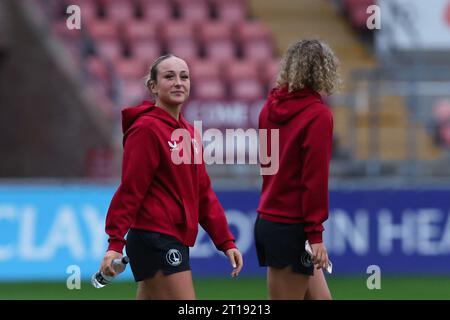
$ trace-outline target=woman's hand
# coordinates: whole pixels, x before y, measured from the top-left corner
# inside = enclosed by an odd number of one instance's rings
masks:
[[[322,242],[320,243],[311,244],[312,254],[313,252],[312,261],[317,269],[325,268],[328,266],[329,260],[328,262],[328,257],[327,250],[324,244]]]
[[[100,271],[104,274],[108,276],[115,276],[115,272],[111,266],[114,259],[120,259],[122,258],[122,254],[112,250],[110,250],[105,253],[105,255],[101,264]]]
[[[233,248],[226,251],[226,254],[229,259],[231,264],[233,268],[233,270],[231,274],[232,277],[237,277],[239,274],[243,266],[243,259],[241,254],[237,248]]]

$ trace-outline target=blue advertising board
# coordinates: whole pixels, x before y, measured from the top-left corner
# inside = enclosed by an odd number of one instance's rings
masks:
[[[325,225],[324,237],[336,275],[351,274],[366,274],[367,268],[372,265],[378,266],[384,274],[450,274],[450,189],[430,190],[330,190],[330,215]],[[104,219],[116,186],[71,185],[29,185],[25,186],[1,185],[0,190],[0,281],[35,280],[65,280],[75,267],[79,267],[82,279],[88,279],[98,268],[107,245],[107,237],[104,231]],[[264,275],[265,269],[258,266],[254,244],[253,227],[260,193],[256,191],[218,191],[217,195],[226,211],[228,221],[237,241],[238,246],[244,256],[245,265],[241,275],[246,276]],[[200,228],[196,245],[191,250],[191,264],[194,276],[229,276],[232,268],[222,252],[217,251],[206,233]],[[128,267],[121,279],[131,279],[131,273]]]

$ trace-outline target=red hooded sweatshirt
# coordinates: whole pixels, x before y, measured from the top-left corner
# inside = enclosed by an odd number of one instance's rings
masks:
[[[180,115],[179,122],[167,112],[145,100],[141,105],[122,110],[122,126],[124,134],[123,144],[124,148],[121,183],[113,197],[106,218],[106,232],[109,236],[109,243],[108,250],[113,250],[121,253],[126,242],[124,237],[130,228],[134,228],[163,233],[174,237],[187,246],[193,246],[198,232],[198,222],[202,226],[212,239],[215,245],[219,250],[224,251],[235,247],[234,238],[229,229],[224,211],[211,187],[210,180],[203,160],[201,164],[176,164],[172,161],[171,152],[180,152],[178,148],[182,140],[176,142],[171,139],[173,131],[178,128],[189,130],[190,137],[194,138],[194,128]],[[199,151],[196,145],[195,152]]]
[[[261,111],[259,119],[259,129],[279,129],[279,170],[275,175],[263,175],[263,182],[261,199],[257,210],[261,218],[275,222],[292,223],[303,223],[307,237],[310,243],[317,243],[322,242],[323,223],[328,217],[328,185],[329,163],[331,158],[333,122],[331,111],[323,102],[319,93],[306,88],[295,92],[288,92],[287,87],[273,89]]]

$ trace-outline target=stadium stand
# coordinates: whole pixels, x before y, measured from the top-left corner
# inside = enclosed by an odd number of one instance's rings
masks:
[[[112,102],[119,105],[127,101],[131,104],[141,99],[145,93],[137,89],[137,81],[132,84],[132,78],[136,79],[140,67],[142,77],[146,74],[149,63],[159,55],[170,52],[196,64],[213,59],[219,62],[218,68],[222,71],[235,63],[243,65],[240,61],[256,60],[263,75],[253,72],[252,79],[241,79],[239,84],[234,78],[216,76],[208,83],[200,79],[199,88],[195,89],[200,99],[208,95],[212,98],[227,98],[229,93],[234,98],[254,99],[263,96],[273,81],[274,69],[277,64],[274,45],[268,27],[256,20],[250,20],[247,0],[224,1],[216,0],[175,1],[153,0],[125,1],[98,0],[90,1],[79,0],[69,2],[80,6],[82,14],[83,25],[86,26],[87,32],[72,33],[64,28],[65,19],[64,8],[70,3],[66,1],[38,1],[53,18],[56,35],[68,45],[80,48],[82,59],[92,60],[92,55],[113,67],[113,77],[119,83],[116,96],[123,97]]]
[[[96,103],[99,108],[113,115],[115,126],[119,127],[120,110],[150,97],[142,81],[152,61],[160,55],[171,52],[187,60],[193,81],[191,100],[196,102],[228,102],[239,101],[250,107],[248,113],[257,114],[257,110],[251,110],[256,101],[263,99],[274,84],[280,56],[290,43],[302,38],[317,37],[329,43],[342,62],[341,71],[344,85],[340,94],[331,98],[335,121],[336,143],[341,149],[334,153],[335,158],[352,159],[356,162],[377,159],[383,161],[405,161],[411,158],[411,140],[415,138],[417,160],[435,160],[442,156],[442,149],[434,143],[438,140],[441,146],[447,140],[448,132],[444,119],[433,117],[436,130],[430,130],[430,124],[424,121],[413,124],[411,109],[414,104],[406,96],[387,94],[374,100],[368,96],[372,85],[366,76],[359,77],[356,71],[376,69],[378,62],[373,46],[373,33],[366,28],[367,7],[374,4],[375,0],[280,0],[276,1],[246,0],[33,0],[48,17],[50,28],[55,36],[66,48],[73,62],[83,73],[85,84],[96,96]],[[79,5],[82,13],[82,30],[72,30],[65,28],[67,5]],[[386,75],[382,73],[379,86],[388,85],[388,81],[383,80]],[[411,127],[414,127],[415,137],[411,138]]]

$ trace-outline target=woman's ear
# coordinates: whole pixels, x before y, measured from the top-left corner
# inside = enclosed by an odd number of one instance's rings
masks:
[[[150,80],[149,83],[148,88],[149,88],[151,93],[153,94],[151,95],[157,96],[156,83],[152,80]]]

